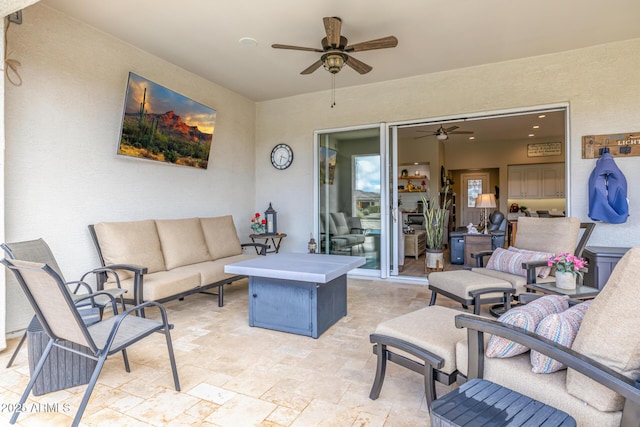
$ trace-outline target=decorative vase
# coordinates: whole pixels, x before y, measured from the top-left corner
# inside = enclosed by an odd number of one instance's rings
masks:
[[[556,271],[555,275],[556,283],[556,287],[560,289],[575,289],[576,287],[577,276],[570,272],[560,272]]]
[[[442,270],[444,266],[444,252],[440,249],[432,249],[426,248],[426,268],[438,270]]]

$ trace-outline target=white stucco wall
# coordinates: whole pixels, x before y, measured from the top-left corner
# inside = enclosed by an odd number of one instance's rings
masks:
[[[265,178],[255,182],[258,203],[270,202],[292,217],[287,230],[291,237],[286,249],[302,246],[312,228],[313,216],[312,146],[314,130],[380,122],[389,122],[528,107],[568,102],[570,106],[570,204],[572,215],[588,220],[588,202],[587,181],[596,161],[581,159],[581,137],[585,135],[640,131],[640,82],[637,77],[640,66],[640,39],[627,41],[557,54],[481,66],[338,90],[336,94],[337,105],[330,109],[328,92],[317,93],[258,103],[256,133],[256,175]],[[640,179],[640,157],[632,157],[616,160],[629,182],[629,196],[632,215],[624,225],[598,224],[590,241],[591,245],[630,246],[640,243],[640,216],[634,214],[640,207],[639,193],[633,184]],[[287,171],[277,171],[270,167],[268,153],[279,142],[289,142],[297,155],[294,164]],[[329,82],[329,75],[321,73],[308,78],[326,78]]]
[[[39,3],[24,10],[22,26],[12,26],[9,49],[14,52],[13,57],[22,63],[20,70],[24,83],[21,87],[6,86],[6,205],[6,241],[14,241],[44,238],[50,245],[67,279],[77,279],[82,272],[98,265],[98,259],[86,225],[102,221],[119,221],[152,218],[173,218],[233,214],[243,242],[248,240],[250,215],[254,212],[254,149],[255,103],[226,89],[71,19]],[[217,110],[217,118],[208,170],[203,170],[117,156],[116,152],[128,74],[131,71]],[[8,290],[8,309],[7,328],[9,332],[24,327],[31,311],[21,298],[21,290]]]

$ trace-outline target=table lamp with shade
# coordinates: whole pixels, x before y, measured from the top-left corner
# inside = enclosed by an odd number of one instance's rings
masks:
[[[496,200],[494,194],[490,193],[486,194],[481,194],[477,197],[475,205],[476,208],[483,208],[481,222],[484,225],[483,234],[488,234],[488,220],[489,216],[487,211],[490,207],[491,209],[496,208]]]

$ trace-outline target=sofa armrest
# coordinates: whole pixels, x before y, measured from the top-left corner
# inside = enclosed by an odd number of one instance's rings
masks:
[[[259,255],[266,256],[266,252],[270,247],[270,245],[261,243],[244,243],[240,245],[242,248],[249,247],[255,247],[256,251]]]
[[[605,365],[577,352],[553,342],[534,333],[512,325],[508,325],[492,319],[462,314],[455,317],[455,324],[457,328],[468,328],[468,343],[469,359],[468,378],[482,378],[484,367],[484,333],[500,336],[526,346],[550,357],[557,361],[603,385],[626,398],[625,410],[636,411],[640,408],[640,388],[637,380],[631,379],[617,372]]]
[[[96,269],[101,271],[96,271],[97,281],[97,290],[100,291],[104,290],[104,284],[107,280],[108,273],[112,270],[124,270],[132,272],[134,275],[134,285],[133,300],[136,305],[143,301],[143,277],[148,271],[147,267],[127,264],[113,264],[111,265],[107,265],[102,269]]]

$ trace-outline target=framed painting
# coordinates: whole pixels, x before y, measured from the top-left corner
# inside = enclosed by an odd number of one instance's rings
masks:
[[[337,154],[336,150],[327,148],[322,146],[320,149],[320,184],[326,184],[333,185],[334,178],[336,165]]]
[[[203,169],[207,170],[216,117],[216,110],[201,104],[136,74],[131,72],[129,74],[120,137],[117,154],[126,156]]]

